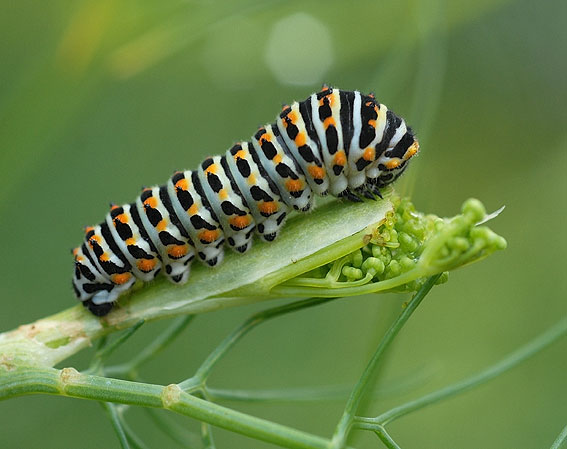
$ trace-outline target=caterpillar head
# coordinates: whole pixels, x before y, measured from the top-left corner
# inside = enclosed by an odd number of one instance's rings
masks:
[[[408,130],[396,144],[388,148],[379,159],[379,164],[380,174],[378,178],[378,185],[383,186],[393,182],[401,175],[406,168],[410,159],[419,152],[419,144],[409,127]]]

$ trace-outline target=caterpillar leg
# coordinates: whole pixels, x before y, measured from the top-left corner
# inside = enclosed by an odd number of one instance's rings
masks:
[[[98,304],[94,304],[92,300],[88,300],[83,302],[82,301],[83,306],[96,316],[101,317],[107,315],[111,311],[114,306],[114,302],[108,303]]]

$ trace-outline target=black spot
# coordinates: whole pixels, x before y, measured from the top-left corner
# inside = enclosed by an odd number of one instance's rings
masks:
[[[177,239],[169,233],[165,231],[161,231],[158,235],[161,243],[165,246],[172,245],[183,245],[186,243]]]
[[[214,162],[213,158],[209,157],[208,156],[201,164],[201,168],[204,170],[206,170],[209,166],[213,164]]]
[[[262,200],[268,202],[273,200],[274,199],[263,190],[260,187],[256,186],[252,186],[250,190],[252,197],[255,201],[259,201]]]
[[[206,259],[206,255],[202,252],[198,252],[198,255],[200,259],[204,260]]]
[[[368,161],[363,158],[361,158],[356,161],[356,167],[358,171],[361,171],[371,163],[371,161]]]
[[[286,116],[291,112],[291,107],[288,106],[283,109],[279,116],[283,119]]]
[[[114,303],[95,304],[90,300],[88,300],[83,302],[83,306],[85,307],[92,313],[96,316],[101,317],[107,315],[112,309],[114,305]]]
[[[117,219],[115,219],[114,222],[115,228],[120,238],[125,241],[133,236],[132,230],[128,224],[123,223]]]
[[[265,134],[266,132],[265,128],[260,128],[253,137],[257,140],[259,140],[261,136]]]
[[[229,201],[223,201],[221,204],[221,208],[223,212],[227,215],[232,215],[245,216],[246,212],[240,209],[233,204]]]
[[[327,96],[333,92],[333,88],[328,86],[326,86],[324,85],[322,90],[316,94],[316,98],[319,100]]]
[[[284,220],[287,214],[285,213],[283,213],[279,216],[281,217],[278,217],[276,222],[278,226],[281,225],[281,224]]]
[[[268,241],[269,242],[273,241],[276,238],[277,234],[275,233],[272,233],[268,234],[264,234],[263,236],[264,240]]]
[[[207,173],[207,180],[210,186],[216,194],[217,193],[223,188],[223,187],[222,183],[220,179],[216,174],[212,173]]]
[[[235,155],[242,149],[242,146],[239,144],[235,144],[230,150],[230,154],[234,156]]]
[[[124,211],[123,207],[112,208],[110,214],[113,219],[117,216],[123,213]]]
[[[266,157],[271,160],[277,155],[277,151],[275,147],[272,142],[264,141],[261,147]]]
[[[250,176],[251,172],[250,166],[247,160],[240,158],[239,157],[236,161],[237,168],[239,172],[242,176],[246,178]]]
[[[309,163],[315,162],[316,160],[311,149],[308,145],[302,145],[302,146],[298,148],[299,153],[304,160]]]
[[[228,242],[230,246],[234,246],[235,244],[235,242],[233,238],[232,237],[228,237]]]
[[[292,140],[295,140],[299,132],[299,131],[298,127],[294,124],[291,123],[291,120],[287,119],[289,120],[287,127],[287,133],[288,137]]]
[[[182,280],[183,274],[183,273],[178,275],[172,276],[171,275],[171,280],[176,283],[180,282]]]
[[[174,185],[180,180],[185,178],[185,176],[183,172],[176,172],[172,177],[172,182]]]
[[[153,195],[151,189],[144,189],[141,194],[140,197],[141,201],[143,202],[149,198]]]
[[[201,229],[213,230],[217,229],[216,226],[211,224],[204,220],[201,216],[197,215],[194,215],[190,217],[191,224],[195,227],[194,228],[198,230]]]
[[[135,245],[128,245],[127,248],[129,252],[134,258],[139,259],[143,259],[150,260],[154,259],[154,256],[149,254],[141,248]]]
[[[260,233],[264,233],[265,228],[264,224],[260,223],[257,226],[258,232]]]
[[[109,292],[114,288],[114,284],[102,283],[87,283],[82,286],[83,290],[87,293],[90,294],[95,293],[101,291],[105,291]]]
[[[192,195],[188,191],[180,189],[176,189],[176,194],[179,201],[179,202],[183,208],[183,209],[187,211],[193,205],[194,201]]]
[[[339,176],[341,173],[344,167],[340,165],[333,165],[333,171],[336,176]]]
[[[166,265],[165,268],[165,270],[168,275],[171,274],[172,270],[172,269],[171,265]]]
[[[326,129],[325,133],[325,137],[327,142],[327,146],[330,154],[334,154],[337,152],[338,148],[338,134],[336,129],[334,126],[330,126]]]
[[[276,171],[280,176],[284,178],[291,177],[293,179],[297,179],[297,177],[287,165],[283,163],[278,163],[276,166]],[[296,177],[292,177],[293,174]]]
[[[216,265],[218,262],[218,257],[215,257],[208,260],[207,259],[207,264],[212,267]]]
[[[329,103],[328,99],[325,99],[323,105],[319,107],[318,114],[319,112],[319,117],[321,121],[323,121],[327,118],[332,116],[332,110]]]
[[[160,212],[158,210],[151,207],[149,205],[145,205],[145,211],[148,218],[153,227],[156,227],[161,220],[162,220],[162,216]]]

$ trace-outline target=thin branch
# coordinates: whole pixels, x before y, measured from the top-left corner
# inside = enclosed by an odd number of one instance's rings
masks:
[[[550,449],[560,449],[567,440],[567,426],[565,426],[557,438],[552,445]]]
[[[358,422],[374,423],[382,426],[394,420],[430,405],[452,397],[458,394],[476,387],[494,378],[516,366],[522,362],[538,353],[561,337],[567,334],[567,316],[552,327],[525,345],[514,351],[497,363],[470,377],[392,409],[374,418],[357,418]]]
[[[328,302],[336,298],[311,298],[303,300],[266,310],[253,315],[224,339],[202,364],[194,376],[178,384],[181,389],[185,390],[189,390],[202,387],[207,378],[215,365],[240,339],[254,328],[272,318]]]
[[[156,355],[173,342],[182,331],[187,327],[190,322],[194,319],[195,315],[188,315],[177,319],[150,343],[129,361],[119,365],[111,366],[105,368],[105,374],[110,376],[127,375],[132,376],[140,366]]]
[[[121,449],[131,449],[124,429],[122,425],[121,419],[116,409],[116,405],[106,402],[100,402],[101,406],[106,412],[110,420],[118,438],[120,445]]]
[[[166,409],[236,433],[291,449],[329,449],[330,440],[227,408],[196,397],[184,392],[176,385],[164,386],[82,374],[71,368],[59,369],[34,367],[23,367],[12,371],[0,370],[0,400],[26,394],[44,393],[92,400]]]
[[[383,354],[392,342],[396,336],[427,294],[435,284],[441,274],[437,274],[429,278],[408,304],[397,319],[388,330],[382,339],[377,349],[352,392],[340,421],[336,428],[332,441],[331,449],[340,449],[344,447],[357,410],[361,400],[369,385]]]
[[[379,427],[374,430],[376,434],[385,445],[388,449],[401,449],[400,447],[393,439],[389,434],[384,427]]]

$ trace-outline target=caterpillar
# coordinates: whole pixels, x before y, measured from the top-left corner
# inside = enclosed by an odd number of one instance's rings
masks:
[[[323,86],[322,90],[301,101],[284,107],[274,123],[261,127],[248,142],[235,143],[224,155],[206,158],[196,170],[178,171],[163,185],[144,189],[134,202],[120,206],[113,205],[102,223],[85,229],[85,238],[81,246],[73,250],[75,269],[72,285],[76,296],[88,310],[98,317],[108,314],[119,296],[130,289],[137,280],[149,282],[162,270],[172,283],[183,284],[188,280],[192,260],[196,258],[212,268],[222,262],[225,244],[238,253],[245,253],[251,246],[254,232],[268,242],[276,238],[288,215],[293,210],[307,212],[313,207],[314,196],[330,195],[352,201],[380,196],[380,188],[396,180],[404,171],[410,158],[418,152],[419,144],[405,121],[377,101],[374,96]]]

